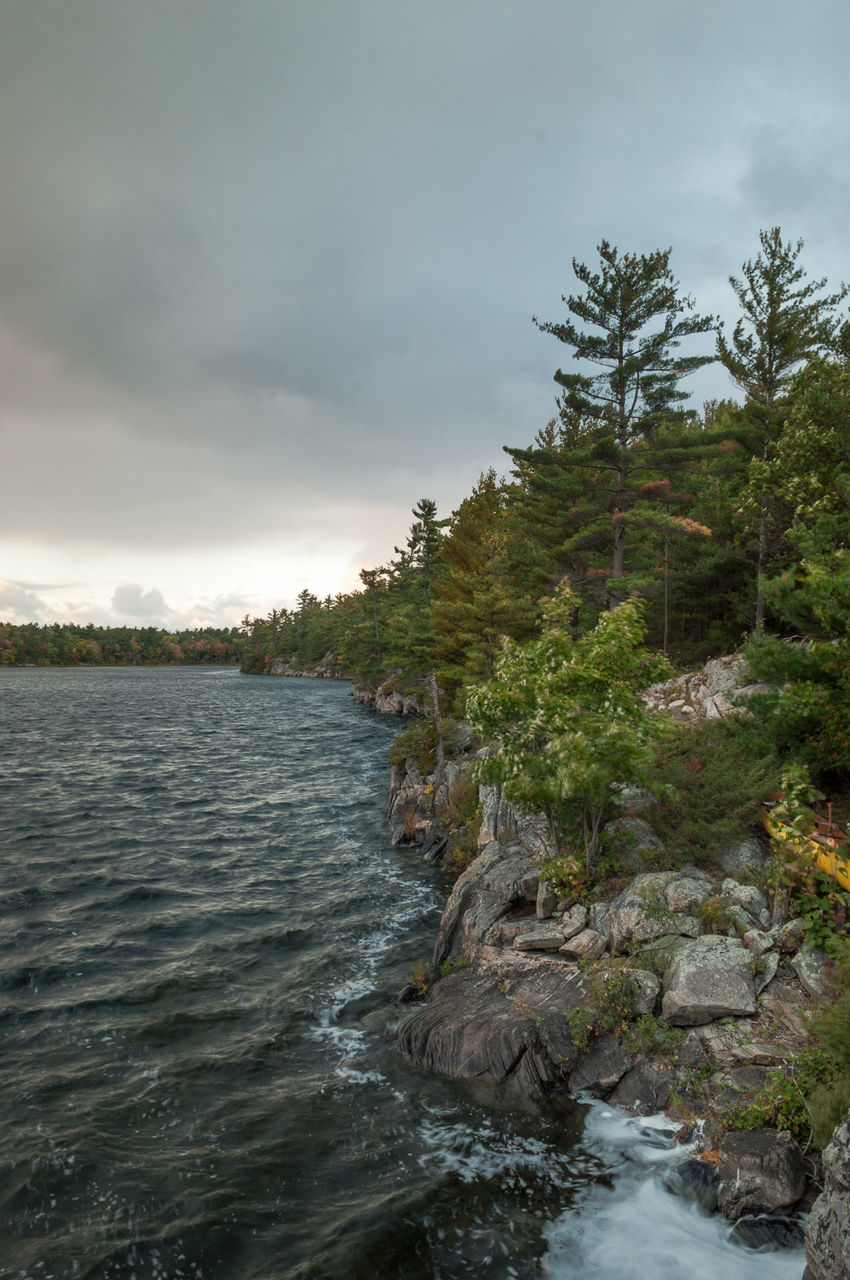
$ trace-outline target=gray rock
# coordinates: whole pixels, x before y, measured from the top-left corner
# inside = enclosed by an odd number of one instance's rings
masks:
[[[638,1115],[651,1115],[663,1110],[670,1098],[675,1078],[673,1071],[668,1068],[657,1067],[642,1056],[628,1072],[623,1076],[608,1100],[614,1105]]]
[[[692,1026],[708,1023],[719,1017],[750,1015],[756,1011],[756,1000],[750,956],[739,940],[712,935],[706,937],[677,942],[665,975],[662,1015],[671,1025]]]
[[[721,1180],[719,1206],[727,1218],[736,1219],[747,1213],[771,1213],[794,1205],[801,1197],[805,1189],[805,1174],[803,1153],[789,1132],[772,1129],[727,1133],[720,1144],[718,1169]]]
[[[584,929],[571,938],[565,941],[559,949],[560,953],[568,957],[579,959],[597,959],[606,951],[607,941],[604,936],[591,929]]]
[[[445,959],[464,956],[470,961],[478,954],[491,927],[514,907],[525,903],[524,883],[528,877],[530,856],[517,846],[505,849],[493,840],[456,881],[443,913],[432,959],[432,969],[436,972]]]
[[[698,1069],[710,1060],[702,1041],[696,1032],[690,1031],[678,1047],[676,1055],[676,1064],[681,1069]]]
[[[605,830],[609,843],[609,847],[621,864],[634,872],[644,872],[656,856],[663,851],[663,845],[644,819],[637,817],[627,817],[614,820],[606,824]]]
[[[678,879],[677,872],[648,873],[636,876],[632,883],[613,900],[610,911],[605,919],[605,927],[609,936],[612,951],[624,951],[631,942],[649,941],[663,936],[683,934],[696,938],[700,931],[699,921],[683,913],[671,911],[667,905],[666,892],[669,885]]]
[[[750,929],[742,936],[742,942],[752,956],[758,958],[774,946],[775,936],[773,932],[756,929]]]
[[[770,915],[765,897],[758,888],[754,886],[741,884],[730,878],[726,878],[722,883],[721,892],[728,900],[730,905],[740,907],[763,929],[767,929],[770,924]]]
[[[823,1153],[824,1190],[813,1205],[806,1223],[805,1236],[807,1263],[804,1280],[848,1280],[850,1276],[850,1175],[850,1112],[833,1133]]]
[[[546,919],[552,916],[558,904],[558,896],[552,888],[548,880],[540,879],[536,899],[536,914],[539,919]]]
[[[798,917],[788,921],[772,930],[775,940],[775,944],[780,951],[793,952],[801,947],[805,934],[805,923],[803,919]]]
[[[711,1163],[693,1158],[688,1158],[676,1162],[666,1172],[663,1179],[665,1187],[673,1194],[695,1202],[708,1214],[716,1211],[719,1185],[719,1176],[716,1169]]]
[[[592,903],[589,909],[587,920],[588,926],[608,938],[610,935],[607,923],[611,910],[611,903]]]
[[[604,1096],[614,1088],[634,1063],[634,1054],[625,1050],[616,1036],[612,1033],[606,1033],[598,1038],[585,1054],[581,1057],[569,1077],[569,1086],[572,1093],[585,1092],[598,1096]]]
[[[765,855],[761,844],[755,838],[749,837],[723,851],[720,857],[720,864],[727,874],[734,877],[747,873],[757,873],[763,866],[765,862]]]
[[[508,969],[495,966],[483,973],[467,967],[439,980],[429,991],[427,1003],[418,1007],[399,1025],[398,1046],[402,1056],[421,1068],[454,1078],[474,1078],[502,1084],[513,1081],[524,1093],[533,1093],[563,1082],[565,1072],[577,1058],[565,1012],[582,1007],[587,996],[583,976],[573,968],[541,957],[532,959],[515,954]]]
[[[758,966],[754,972],[754,986],[757,997],[776,976],[779,965],[779,956],[774,952],[770,952],[763,955],[757,962]]]
[[[577,934],[584,932],[586,925],[579,915],[575,919],[571,914],[563,916],[561,927],[566,941],[570,941],[570,938],[575,938]],[[584,911],[583,915],[589,914]]]
[[[711,885],[704,880],[681,875],[674,880],[667,884],[664,890],[664,896],[668,909],[674,913],[687,912],[695,906],[703,904],[712,894]]]
[[[634,1013],[636,1017],[653,1013],[661,990],[661,983],[658,977],[648,970],[637,968],[629,968],[625,970],[635,990]]]
[[[564,945],[564,935],[560,928],[553,926],[546,926],[518,934],[514,940],[514,947],[521,951],[558,951]]]
[[[820,997],[825,993],[827,987],[826,968],[829,959],[825,951],[817,949],[810,949],[804,948],[791,960],[791,967],[806,990],[811,996]]]

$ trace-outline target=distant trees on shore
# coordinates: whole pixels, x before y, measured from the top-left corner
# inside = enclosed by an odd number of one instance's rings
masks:
[[[207,628],[170,632],[150,627],[103,627],[92,624],[24,624],[0,623],[0,665],[79,666],[238,664],[241,660],[243,637],[238,628]]]

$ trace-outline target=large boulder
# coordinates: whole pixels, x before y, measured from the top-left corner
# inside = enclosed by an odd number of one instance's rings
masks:
[[[532,869],[529,853],[516,845],[505,849],[493,840],[456,881],[443,913],[432,959],[432,967],[435,973],[446,959],[464,956],[469,962],[481,954],[488,931],[514,907],[530,902],[537,902],[537,878]]]
[[[834,1132],[831,1140],[823,1153],[824,1189],[813,1205],[805,1228],[807,1266],[802,1280],[849,1280],[850,1276],[850,1175],[850,1112]]]
[[[803,1195],[806,1181],[803,1154],[792,1135],[786,1131],[770,1129],[730,1132],[724,1136],[719,1149],[718,1169],[721,1180],[719,1206],[727,1218],[736,1219],[747,1213],[770,1213],[793,1206]]]
[[[700,938],[680,940],[674,947],[665,973],[661,1015],[670,1023],[677,1026],[696,1026],[727,1016],[746,1016],[756,1013],[756,997],[753,971],[750,954],[738,939],[712,935]]]
[[[528,1094],[562,1083],[577,1055],[570,1036],[567,1011],[582,1007],[587,994],[583,978],[575,967],[542,958],[528,959],[515,953],[509,964],[493,965],[483,972],[466,969],[451,974],[432,987],[427,1004],[416,1009],[398,1028],[398,1046],[402,1055],[421,1068],[455,1078],[481,1079],[500,1084],[513,1082]]]
[[[647,942],[666,935],[681,935],[696,937],[700,931],[700,923],[680,905],[692,906],[708,897],[711,891],[707,882],[668,871],[638,875],[613,901],[604,918],[604,928],[609,938],[612,952],[625,951],[632,942]]]

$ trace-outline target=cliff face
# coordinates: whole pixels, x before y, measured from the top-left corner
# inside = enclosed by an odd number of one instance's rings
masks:
[[[806,1225],[806,1243],[807,1265],[803,1280],[848,1280],[850,1276],[850,1112],[837,1128],[823,1155],[824,1189],[813,1206]]]

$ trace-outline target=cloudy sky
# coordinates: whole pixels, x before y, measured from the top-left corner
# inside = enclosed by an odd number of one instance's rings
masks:
[[[305,584],[321,596],[355,586],[359,568],[385,562],[405,535],[414,501],[428,495],[448,515],[489,465],[505,471],[502,444],[528,444],[554,412],[553,373],[568,353],[530,321],[562,319],[573,257],[590,261],[601,237],[638,253],[672,245],[674,273],[702,310],[735,319],[729,275],[758,250],[758,229],[779,224],[788,238],[805,238],[805,267],[837,284],[850,276],[846,242],[850,209],[850,5],[840,0],[455,0],[0,0],[0,426],[4,483],[0,508],[0,619],[225,626],[293,600]],[[731,392],[724,373],[701,373],[694,401]]]

